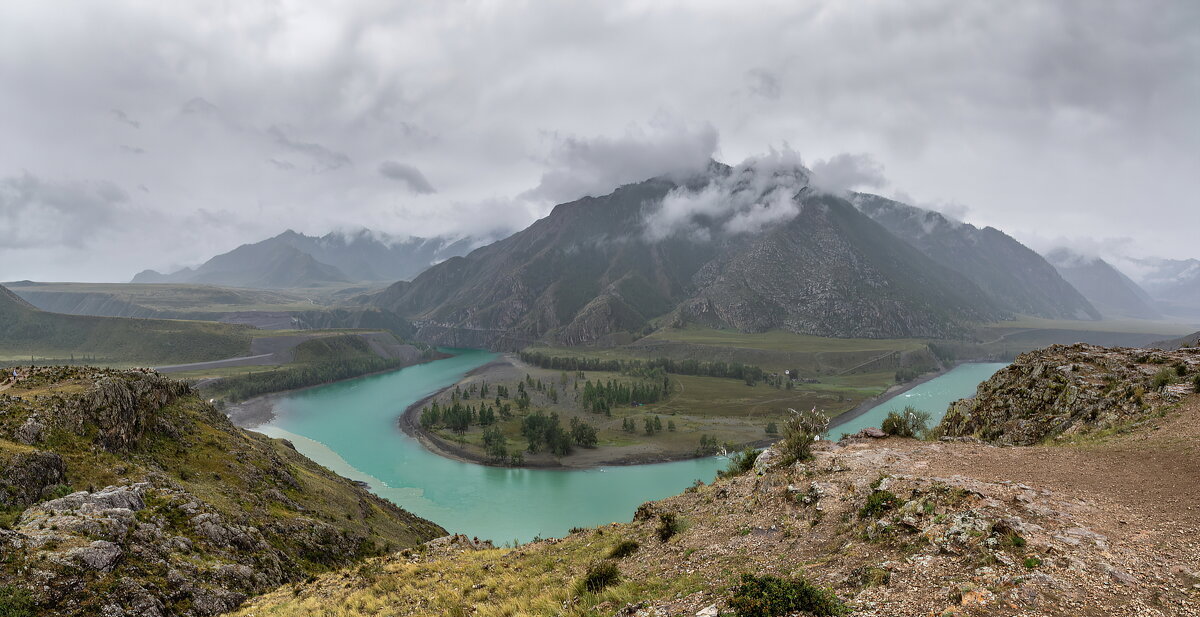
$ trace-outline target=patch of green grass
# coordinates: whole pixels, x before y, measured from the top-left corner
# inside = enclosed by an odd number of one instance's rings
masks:
[[[760,333],[745,333],[732,330],[725,330],[696,327],[674,329],[664,329],[649,335],[649,339],[675,341],[703,345],[747,348],[771,351],[798,351],[822,353],[876,351],[881,353],[889,351],[909,351],[919,349],[925,345],[924,341],[913,339],[850,339],[821,337],[776,330]]]
[[[849,614],[849,610],[831,590],[814,585],[802,577],[783,579],[770,576],[758,576],[751,574],[743,574],[740,584],[734,588],[732,595],[728,602],[739,617],[780,617],[796,613],[803,613],[823,617]]]
[[[903,501],[891,492],[886,490],[875,490],[868,498],[866,502],[860,509],[858,513],[859,518],[876,518],[888,511],[892,510],[904,504]]]
[[[610,550],[607,556],[610,559],[621,559],[630,555],[631,555],[639,549],[640,545],[637,541],[627,539],[621,541]]]
[[[585,591],[593,593],[598,593],[609,587],[618,583],[620,579],[620,575],[619,570],[615,563],[608,561],[603,561],[592,564],[583,577],[580,581],[578,586],[581,591]]]
[[[0,585],[0,617],[33,617],[37,616],[36,606],[29,592],[21,588],[10,585]]]

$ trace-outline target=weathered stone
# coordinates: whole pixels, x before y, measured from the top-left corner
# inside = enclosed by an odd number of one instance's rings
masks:
[[[68,558],[81,566],[94,570],[105,571],[110,571],[123,554],[122,549],[112,542],[98,540],[85,547],[72,548],[67,554]]]

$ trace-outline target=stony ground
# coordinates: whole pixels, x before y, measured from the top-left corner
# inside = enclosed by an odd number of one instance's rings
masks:
[[[997,447],[974,442],[926,442],[907,439],[853,440],[819,450],[812,461],[720,481],[644,507],[633,523],[603,527],[511,550],[410,553],[379,560],[369,573],[344,571],[306,585],[290,586],[251,603],[241,614],[259,617],[309,614],[319,610],[331,615],[723,615],[730,590],[742,573],[802,576],[832,589],[859,616],[1187,616],[1200,615],[1200,513],[1195,490],[1200,481],[1200,395],[1190,395],[1149,426],[1097,442],[1061,446]],[[600,593],[580,592],[576,585],[587,565],[600,560],[619,539],[636,540],[642,547],[632,556],[617,561],[623,582]],[[664,543],[656,534],[665,513],[680,520],[680,531]]]

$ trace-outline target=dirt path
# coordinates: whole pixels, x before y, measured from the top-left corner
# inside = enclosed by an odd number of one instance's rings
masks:
[[[952,448],[943,456],[930,461],[929,470],[939,475],[964,475],[987,481],[1007,480],[1032,486],[1053,485],[1058,490],[1099,505],[1101,512],[1096,524],[1117,531],[1122,525],[1138,522],[1138,527],[1147,528],[1157,525],[1182,525],[1200,533],[1200,397],[1193,396],[1178,409],[1168,414],[1157,427],[1094,445],[1056,447]]]

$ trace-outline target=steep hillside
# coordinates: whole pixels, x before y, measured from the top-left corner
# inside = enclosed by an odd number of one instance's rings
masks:
[[[1067,346],[1058,345],[1020,355],[1016,361],[979,386],[974,398],[962,400],[952,405],[938,428],[942,435],[976,437],[992,443],[1022,445],[1091,436],[1109,431],[1127,430],[1154,419],[1183,396],[1200,390],[1200,349],[1172,351],[1100,347],[1084,344]]]
[[[871,194],[853,194],[851,200],[855,206],[889,231],[917,248],[938,263],[965,275],[1000,306],[1015,313],[1052,319],[1099,319],[1100,315],[1088,300],[1057,272],[1044,258],[1006,234],[991,227],[980,229],[972,225],[951,219],[937,212],[926,210]]]
[[[1192,396],[1152,426],[1087,447],[994,447],[968,441],[925,442],[909,439],[852,439],[817,445],[814,460],[783,466],[773,453],[760,456],[752,472],[689,489],[683,495],[641,506],[628,523],[616,523],[510,549],[498,549],[457,536],[371,562],[368,567],[324,575],[309,583],[289,585],[251,602],[236,614],[246,617],[294,617],[322,613],[351,617],[374,615],[560,615],[573,617],[786,615],[1076,617],[1191,617],[1200,609],[1200,547],[1194,540],[1200,529],[1187,488],[1200,479],[1200,398]]]
[[[0,590],[18,589],[36,605],[36,614],[81,616],[106,615],[216,615],[235,608],[249,596],[369,556],[380,555],[442,535],[444,530],[383,500],[296,453],[288,443],[238,429],[185,385],[148,372],[53,367],[20,371],[15,383],[7,374],[0,383],[0,469],[0,507],[4,524],[0,531]]]
[[[250,346],[250,329],[244,326],[198,322],[94,317],[49,313],[37,309],[0,285],[0,354],[18,358],[32,356],[65,358],[69,355],[88,355],[107,361],[134,361],[144,363],[164,363],[209,360],[243,355]]]
[[[241,287],[283,288],[312,286],[329,283],[356,281],[390,281],[410,279],[436,262],[468,252],[471,239],[421,238],[395,238],[365,230],[351,234],[330,233],[322,237],[309,236],[289,230],[279,235],[253,244],[243,245],[227,253],[216,256],[194,269],[187,268],[166,275],[148,269],[134,277],[132,283],[203,283]]]
[[[1047,254],[1047,258],[1064,278],[1090,300],[1105,317],[1112,318],[1130,317],[1141,319],[1160,319],[1164,316],[1154,305],[1154,300],[1135,282],[1102,259],[1086,257],[1061,248]]]
[[[418,337],[443,344],[517,346],[544,339],[570,344],[604,341],[618,333],[646,331],[649,320],[672,311],[673,323],[695,322],[754,332],[775,328],[823,336],[862,337],[950,336],[961,333],[963,322],[998,318],[1004,314],[979,288],[959,274],[941,266],[874,223],[842,198],[810,192],[804,170],[732,169],[714,164],[709,174],[681,185],[664,177],[622,187],[606,196],[563,204],[522,232],[431,268],[410,283],[397,284],[372,297],[369,301],[412,319],[420,328]],[[663,206],[665,198],[694,210],[682,218]],[[680,228],[663,231],[659,220],[675,216]],[[767,220],[756,218],[768,210]]]
[[[1151,348],[1173,350],[1185,347],[1200,347],[1200,331],[1177,338],[1155,342],[1150,345]]]

